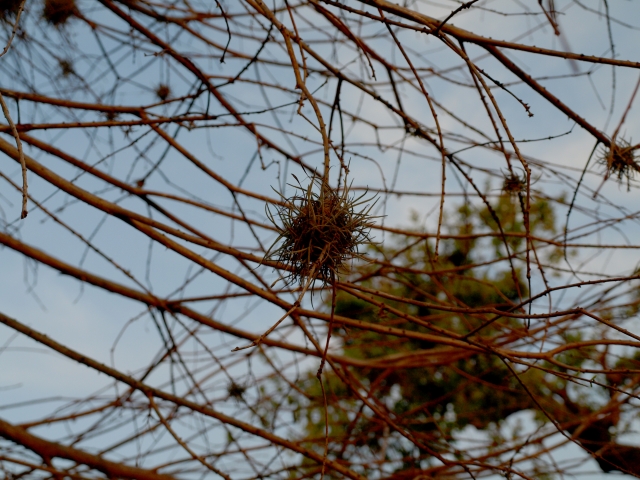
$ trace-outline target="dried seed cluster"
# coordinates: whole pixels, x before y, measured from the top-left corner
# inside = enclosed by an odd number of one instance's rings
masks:
[[[165,84],[160,84],[156,87],[155,92],[156,96],[162,101],[163,101],[167,100],[170,96],[171,94],[171,90],[169,85]]]
[[[63,25],[73,16],[77,13],[77,9],[75,0],[45,0],[42,16],[47,22],[56,27],[59,27]]]
[[[241,399],[246,391],[247,389],[246,387],[237,383],[232,381],[227,387],[227,391],[228,397],[237,399]]]
[[[289,284],[296,282],[303,286],[309,282],[314,283],[317,279],[324,285],[330,284],[336,277],[347,261],[360,257],[359,247],[372,242],[369,235],[373,217],[369,214],[375,202],[371,203],[372,198],[365,199],[367,192],[357,197],[350,196],[350,190],[347,185],[339,190],[333,189],[316,177],[306,188],[299,185],[291,185],[297,193],[288,198],[277,192],[284,201],[284,205],[279,205],[275,216],[267,209],[267,214],[271,222],[276,226],[279,236],[271,247],[266,257],[280,262],[286,266],[289,272],[285,280]],[[369,204],[359,211],[358,207]]]
[[[635,152],[637,147],[622,139],[611,143],[610,147],[604,150],[598,161],[607,168],[606,177],[613,176],[617,176],[619,181],[626,180],[629,187],[630,181],[636,172],[640,172],[640,166],[636,160]]]
[[[66,59],[60,59],[58,62],[61,72],[62,76],[64,77],[68,77],[75,74],[75,70],[74,69],[72,60]]]
[[[502,191],[509,195],[516,195],[525,192],[527,184],[525,175],[519,176],[515,173],[510,173],[505,176],[503,183]]]

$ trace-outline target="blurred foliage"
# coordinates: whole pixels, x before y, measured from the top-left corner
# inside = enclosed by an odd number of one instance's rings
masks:
[[[464,453],[451,450],[457,435],[470,426],[485,433],[489,451],[504,445],[505,419],[516,412],[531,410],[539,425],[546,423],[549,415],[559,422],[570,421],[577,415],[591,412],[595,390],[588,395],[567,393],[574,372],[547,362],[540,362],[540,368],[519,369],[517,378],[499,355],[465,350],[433,366],[379,368],[352,367],[344,372],[325,371],[323,380],[327,395],[327,412],[329,420],[329,457],[339,459],[361,459],[362,475],[375,474],[375,459],[396,465],[394,479],[433,466],[433,457],[444,453],[464,459]],[[473,308],[486,307],[504,311],[526,311],[518,305],[529,295],[524,263],[518,256],[525,247],[525,229],[520,196],[503,194],[491,207],[464,204],[446,218],[439,256],[436,260],[433,239],[427,241],[405,236],[390,246],[379,247],[382,259],[403,265],[387,275],[371,266],[362,266],[358,272],[366,278],[363,285],[402,298],[402,302],[381,298],[384,305],[418,318],[425,323],[420,324],[344,292],[338,292],[335,314],[367,322],[387,325],[411,331],[431,333],[437,328],[464,335],[484,323],[477,315],[443,311],[424,304]],[[359,360],[395,359],[399,356],[435,352],[443,347],[435,344],[340,326],[333,331],[332,346],[339,344],[342,355]],[[321,387],[314,372],[309,372],[288,397],[294,423],[303,427],[305,441],[322,452],[325,440],[325,407]],[[502,340],[528,328],[525,321],[511,317],[502,317],[477,332],[475,342],[499,346]],[[532,237],[544,233],[548,238],[557,233],[555,212],[548,200],[537,198],[531,202],[529,217]],[[595,348],[584,347],[565,351],[556,357],[557,362],[579,369],[587,363],[596,363],[601,356]],[[414,439],[410,443],[395,432],[361,400],[364,391],[373,404],[386,407],[389,417]],[[561,258],[563,251],[551,245],[539,249],[540,260],[548,262]],[[554,341],[567,344],[585,339],[579,331],[570,331]],[[638,368],[637,359],[620,359],[618,367],[632,363],[628,368]],[[485,233],[500,234],[497,219],[506,237],[475,235]],[[553,478],[541,470],[535,478]],[[343,382],[345,375],[356,381]],[[505,261],[508,250],[512,261]]]

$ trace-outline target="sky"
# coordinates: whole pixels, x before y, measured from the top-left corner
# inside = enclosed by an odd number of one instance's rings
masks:
[[[0,250],[0,311],[103,363],[137,374],[151,363],[163,346],[153,319],[144,305],[65,277],[6,248]],[[195,88],[181,67],[165,57],[159,49],[130,54],[104,30],[103,46],[90,29],[73,20],[66,27],[34,33],[31,48],[19,37],[7,56],[0,59],[0,87],[25,91],[34,90],[53,97],[121,104],[154,103],[157,86],[169,83],[174,98]],[[413,136],[404,141],[397,122],[379,103],[361,97],[355,89],[347,85],[342,92],[343,108],[366,120],[347,127],[352,185],[381,195],[375,211],[386,226],[407,228],[415,211],[424,227],[435,229],[442,171],[438,152]],[[192,296],[225,294],[229,286],[222,278],[199,270],[174,253],[151,243],[124,223],[64,196],[49,184],[30,173],[29,192],[59,218],[74,228],[157,295]],[[162,156],[167,145],[153,140],[147,128],[134,127],[129,131],[105,129],[89,134],[73,129],[46,129],[33,134],[131,184],[144,177],[146,189],[200,198],[212,207],[238,211],[234,196],[175,151],[169,151],[157,172],[148,175],[152,161]],[[553,168],[534,168],[534,188],[553,198],[570,195],[595,143],[592,137],[490,58],[478,47],[467,45],[469,56],[531,108],[532,118],[510,94],[495,88],[493,92],[525,157]],[[0,326],[0,416],[16,423],[41,418],[70,400],[88,398],[111,382]],[[525,2],[486,1],[457,15],[449,23],[482,35],[556,49],[568,47],[575,53],[611,56],[608,27],[602,17],[584,8],[603,9],[603,2],[556,1],[561,35],[557,37],[533,7]],[[306,179],[302,170],[269,148],[261,147],[262,158],[255,157],[256,139],[222,115],[202,129],[166,128],[196,156],[227,181],[272,198],[292,190],[293,175]],[[548,89],[590,122],[611,136],[622,118],[640,75],[637,69],[616,68],[615,80],[609,67],[512,51],[508,53],[526,72],[535,73]],[[314,128],[296,110],[295,80],[289,68],[248,68],[242,81],[224,88],[226,97],[284,149],[302,154],[309,164],[320,169],[323,154]],[[131,286],[134,282],[37,209],[19,221],[20,194],[1,179],[0,202],[4,230],[62,259]],[[255,332],[265,331],[282,313],[277,307],[244,296],[221,304],[202,301],[197,308],[223,322]],[[215,214],[159,198],[159,202],[220,242],[259,253],[258,241],[246,227]],[[423,81],[432,98],[468,123],[487,130],[487,117],[474,90],[426,73]],[[450,80],[469,81],[457,58],[435,41],[420,33],[402,32],[398,36],[420,68],[451,68]],[[638,6],[634,1],[611,2],[612,36],[617,58],[638,61]],[[144,204],[119,192],[30,146],[25,152],[77,185],[145,214]],[[232,375],[248,384],[270,370],[243,353],[230,353],[244,342],[210,332],[203,337],[231,369]],[[206,55],[209,50],[200,43],[176,36],[174,44],[215,77],[235,76],[247,62],[230,55],[224,64]],[[505,169],[504,159],[479,148],[460,154],[468,164],[487,171],[476,176],[483,191],[499,192],[499,173]],[[46,107],[31,109],[8,100],[11,115],[24,123],[95,120],[95,115]],[[390,92],[385,72],[378,66],[375,78],[355,52],[341,50],[331,57],[342,70],[370,82],[385,95]],[[585,270],[612,275],[632,270],[640,259],[633,249],[590,258]],[[616,205],[634,212],[638,192],[609,179],[602,187],[601,217],[614,214]],[[429,127],[434,127],[428,104],[421,92],[402,86],[401,95],[405,109]],[[306,84],[322,102],[327,115],[337,85],[312,72]],[[630,220],[617,229],[586,237],[608,243],[632,242],[639,226]],[[363,33],[372,46],[399,62],[400,53],[385,40],[386,29],[368,25]],[[602,171],[594,166],[586,176],[579,203],[593,208],[592,194],[602,183]],[[332,55],[323,33],[315,31],[311,12],[300,29],[318,51]],[[414,2],[415,9],[442,20],[451,9],[451,2]],[[245,215],[264,222],[266,202],[244,196],[239,200]],[[637,110],[631,108],[619,133],[631,142],[640,138]],[[471,132],[437,106],[442,130],[472,136]],[[452,166],[447,169],[446,191],[451,194],[450,210],[463,190]],[[120,24],[102,9],[81,1],[82,11],[113,27]],[[0,173],[20,184],[20,168],[0,153]],[[231,38],[230,51],[254,52],[259,44],[244,37]],[[248,279],[251,271],[224,255],[214,261]],[[219,370],[208,385],[222,398],[230,378]],[[185,111],[184,101],[155,106],[158,115]],[[288,326],[274,336],[302,342],[300,332]],[[266,248],[277,238],[271,230],[259,229],[260,244]],[[76,74],[65,76],[59,66],[70,54]],[[283,84],[287,90],[263,89],[254,83],[261,80]],[[268,45],[264,59],[282,59],[283,51]],[[171,372],[160,368],[152,381],[163,384]],[[317,367],[317,361],[296,357],[301,369]],[[26,20],[32,29],[40,23],[35,7]],[[576,446],[568,446],[558,457],[580,455]],[[228,403],[222,409],[242,416],[241,406]],[[577,226],[589,220],[577,210],[571,219]],[[582,471],[598,471],[595,462],[586,459]],[[42,428],[38,432],[55,438],[61,430]],[[101,61],[102,49],[109,51],[113,66]],[[368,119],[390,127],[377,130],[366,124]],[[495,12],[523,12],[527,7],[532,14],[509,16]],[[214,30],[208,32],[221,43],[225,32]],[[273,112],[260,112],[270,105],[288,105]],[[334,156],[331,173],[334,183],[339,170]],[[379,149],[376,138],[397,148]],[[300,112],[312,119],[309,101]],[[285,366],[295,358],[284,354],[279,360]],[[377,241],[390,240],[377,229],[374,234]],[[404,195],[383,195],[392,186]],[[183,291],[175,292],[192,275],[193,279]],[[202,248],[198,253],[213,259],[213,253]],[[262,266],[269,282],[277,278]],[[213,99],[211,112],[223,111]]]

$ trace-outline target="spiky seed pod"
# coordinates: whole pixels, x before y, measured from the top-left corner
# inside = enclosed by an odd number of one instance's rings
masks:
[[[291,185],[297,193],[288,198],[277,192],[284,201],[284,205],[278,205],[275,217],[267,207],[267,214],[271,222],[276,226],[279,236],[266,254],[266,258],[282,263],[289,272],[285,279],[287,284],[297,282],[302,286],[319,280],[323,285],[331,284],[348,261],[360,257],[359,247],[371,242],[369,234],[373,217],[369,214],[375,202],[371,203],[371,198],[365,199],[367,192],[357,197],[350,196],[350,188],[346,185],[338,191],[328,186],[321,180],[316,178],[305,188],[300,185]],[[358,206],[370,204],[359,211]]]
[[[73,16],[77,13],[77,9],[75,0],[45,0],[42,16],[47,22],[56,27],[59,27],[63,25]]]
[[[113,111],[109,111],[104,114],[107,120],[109,121],[113,121],[117,119],[118,117],[118,113]]]
[[[171,89],[170,89],[169,85],[163,84],[161,84],[156,87],[155,92],[156,96],[162,101],[166,100],[170,97],[171,93]]]
[[[526,176],[519,176],[515,173],[510,173],[505,176],[503,183],[502,191],[509,195],[516,195],[525,192],[527,187]]]
[[[606,170],[606,178],[612,176],[616,176],[621,183],[625,178],[629,187],[630,181],[636,172],[640,172],[640,166],[636,160],[635,152],[637,147],[622,139],[611,143],[610,147],[604,150],[598,160],[599,163],[605,166]]]
[[[58,61],[62,76],[64,77],[68,77],[71,75],[75,74],[75,72],[72,61],[67,59],[61,59]]]
[[[227,387],[227,391],[228,397],[237,399],[241,399],[246,391],[246,387],[232,381]]]

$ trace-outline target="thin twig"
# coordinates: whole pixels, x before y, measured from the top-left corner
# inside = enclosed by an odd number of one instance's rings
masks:
[[[450,13],[448,17],[443,21],[442,21],[433,33],[434,35],[438,36],[443,26],[454,16],[461,11],[469,8],[475,3],[480,0],[472,0],[468,2],[463,4],[459,7]]]
[[[20,18],[23,10],[27,0],[22,0],[17,13],[15,22],[13,27],[12,32],[6,46],[0,54],[0,57],[4,56],[8,51],[17,32],[18,27]]]
[[[8,108],[1,93],[0,94],[0,102],[5,117],[10,125],[12,133],[15,139],[19,155],[22,172],[22,205],[20,218],[23,219],[27,217],[28,213],[27,207],[28,195],[27,172],[26,162],[24,156],[22,145],[19,134],[15,125],[11,118]]]
[[[190,454],[192,458],[196,460],[208,469],[227,480],[231,480],[231,477],[204,460],[201,456],[197,454],[187,445],[185,441],[180,438],[161,413],[150,392],[147,392],[147,398],[150,405],[158,417],[161,423],[181,447]]]

